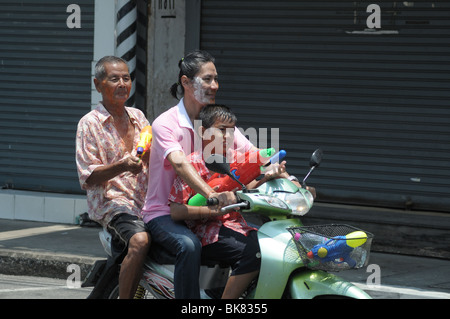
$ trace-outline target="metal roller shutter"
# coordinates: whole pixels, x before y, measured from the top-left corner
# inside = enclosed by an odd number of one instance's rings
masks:
[[[75,163],[75,140],[76,126],[81,116],[90,111],[91,97],[91,64],[93,52],[94,0],[79,0],[75,2],[81,9],[81,28],[69,29],[66,22],[71,12],[66,12],[68,5],[74,2],[57,0],[51,1],[1,1],[0,6],[0,178],[1,186],[10,188],[58,192],[81,193]]]
[[[309,155],[318,146],[325,152],[323,165],[311,176],[310,184],[316,186],[322,201],[444,211],[450,212],[450,89],[450,1],[415,1],[411,2],[377,1],[381,9],[381,29],[368,29],[366,22],[368,1],[229,1],[202,1],[201,35],[201,47],[215,55],[221,87],[216,101],[231,106],[238,115],[238,126],[261,128],[280,128],[280,148],[286,149],[289,171],[300,177],[305,174]]]

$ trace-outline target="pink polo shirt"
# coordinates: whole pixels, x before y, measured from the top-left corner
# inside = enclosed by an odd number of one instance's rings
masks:
[[[166,215],[170,215],[170,210],[168,198],[173,184],[176,177],[175,171],[166,157],[173,151],[182,151],[188,155],[199,148],[201,151],[201,141],[199,136],[194,132],[194,128],[187,114],[182,98],[178,104],[156,118],[152,124],[152,131],[153,137],[151,150],[149,171],[150,173],[147,192],[144,206],[142,212],[144,222],[146,223],[154,218]],[[253,146],[247,138],[236,128],[234,136],[235,138],[235,148],[243,152],[247,151]]]

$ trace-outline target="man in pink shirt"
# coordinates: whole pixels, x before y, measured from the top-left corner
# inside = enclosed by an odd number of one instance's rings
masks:
[[[196,51],[189,54],[179,62],[180,71],[177,83],[172,86],[171,91],[173,96],[177,99],[177,91],[179,86],[184,96],[178,104],[159,116],[152,124],[152,130],[153,136],[149,170],[150,174],[148,188],[144,207],[142,213],[147,229],[152,234],[152,240],[159,243],[176,254],[175,273],[175,297],[185,299],[200,299],[199,275],[201,256],[201,244],[199,240],[186,226],[183,222],[176,222],[171,219],[168,197],[177,174],[196,192],[208,198],[213,197],[219,198],[219,206],[225,206],[235,202],[235,195],[231,192],[216,193],[199,175],[185,156],[194,151],[194,146],[201,148],[201,141],[194,131],[194,123],[203,107],[214,102],[218,87],[218,75],[214,64],[215,60],[210,54],[204,51]],[[236,129],[235,136],[235,148],[245,152],[254,146]]]

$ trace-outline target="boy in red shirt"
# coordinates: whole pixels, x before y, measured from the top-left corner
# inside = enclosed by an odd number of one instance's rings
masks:
[[[180,177],[176,177],[169,199],[172,219],[176,221],[185,221],[188,226],[199,238],[202,244],[202,258],[224,261],[231,265],[232,272],[227,282],[222,298],[239,298],[251,282],[258,275],[260,264],[260,252],[255,228],[248,226],[241,214],[235,211],[224,214],[220,212],[220,207],[192,206],[186,204],[190,197],[196,194]],[[200,176],[206,181],[214,174],[205,167],[205,158],[213,154],[221,154],[230,159],[236,159],[238,153],[232,146],[234,128],[237,121],[236,117],[228,107],[216,104],[205,106],[198,117],[202,122],[201,130],[202,144],[202,152],[194,152],[189,155],[188,159],[196,169]],[[274,178],[286,174],[284,161],[274,173],[267,174],[261,181],[250,183],[249,188],[255,187],[270,178]]]

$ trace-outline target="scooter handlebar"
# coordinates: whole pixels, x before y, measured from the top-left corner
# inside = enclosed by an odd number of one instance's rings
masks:
[[[219,204],[219,202],[218,198],[212,197],[210,198],[208,198],[206,202],[206,205],[209,206],[214,206]]]
[[[248,208],[248,202],[244,201],[242,202],[241,202],[222,207],[221,210],[222,213],[227,213],[228,211],[235,210],[237,208]]]
[[[237,208],[248,208],[248,202],[244,201],[243,202],[239,202],[235,204],[228,205],[221,208],[221,212],[224,213],[233,210]],[[219,204],[219,200],[217,198],[213,197],[212,198],[208,198],[206,202],[207,206],[214,206]]]

